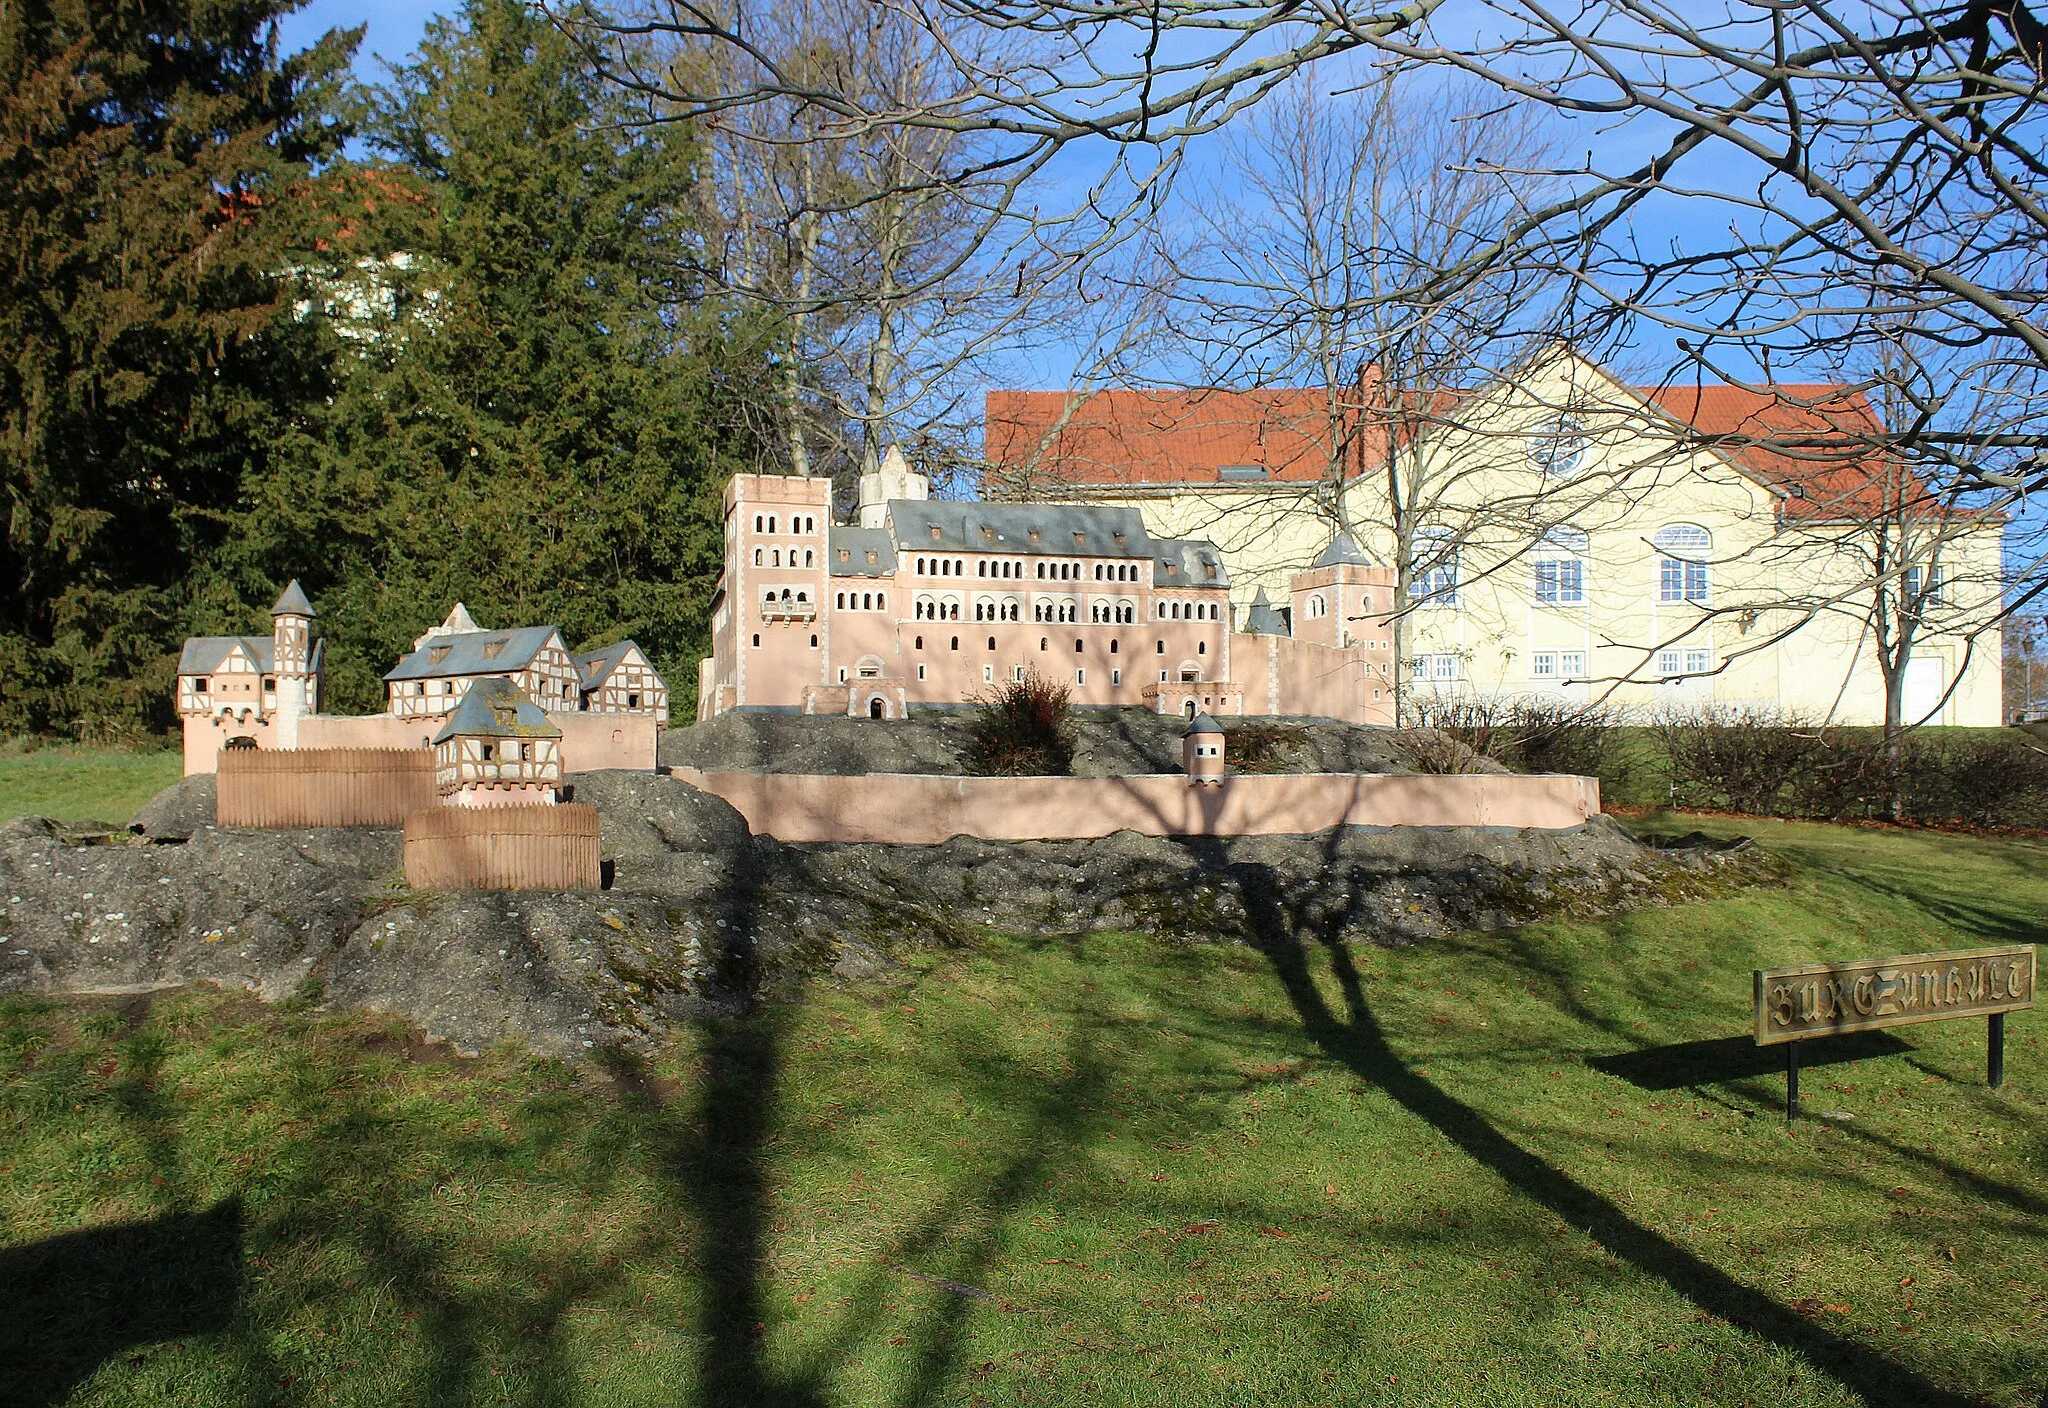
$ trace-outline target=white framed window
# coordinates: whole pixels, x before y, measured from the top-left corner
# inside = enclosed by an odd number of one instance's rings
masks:
[[[1455,541],[1449,533],[1440,529],[1418,531],[1413,544],[1413,564],[1408,589],[1409,596],[1419,606],[1454,607],[1459,604],[1459,561]]]
[[[1113,669],[1111,672],[1111,683],[1114,688],[1121,685],[1121,669]]]
[[[1711,649],[1698,647],[1662,649],[1658,653],[1658,672],[1668,678],[1702,675],[1711,671],[1713,667]]]
[[[927,679],[927,664],[920,663],[917,667],[917,676],[918,680],[923,681]]]
[[[1567,651],[1558,653],[1558,673],[1566,683],[1584,678],[1586,674],[1586,654],[1582,651]]]
[[[1704,603],[1710,598],[1710,580],[1708,560],[1712,548],[1711,535],[1703,528],[1689,524],[1673,524],[1658,530],[1651,541],[1658,554],[1658,600],[1665,603]]]
[[[983,679],[984,683],[992,683],[994,678],[994,666],[985,664],[982,668]]]
[[[1013,666],[1011,679],[1015,682],[1023,682],[1025,675],[1025,667],[1020,664]]]
[[[1544,536],[1535,549],[1533,564],[1534,598],[1538,605],[1557,606],[1584,605],[1585,592],[1587,537],[1583,531],[1574,529],[1555,529]]]
[[[1086,675],[1085,668],[1076,670],[1076,679],[1075,681],[1077,686],[1084,686],[1086,682]]]
[[[1530,673],[1532,678],[1543,679],[1555,678],[1558,674],[1558,658],[1556,652],[1535,652],[1531,654]]]
[[[1461,678],[1461,659],[1454,653],[1434,653],[1415,656],[1411,664],[1411,676],[1418,680],[1441,681],[1454,681]]]
[[[1937,565],[1927,569],[1917,566],[1909,567],[1904,574],[1903,584],[1905,602],[1908,610],[1947,604],[1945,600],[1946,579],[1942,569]]]

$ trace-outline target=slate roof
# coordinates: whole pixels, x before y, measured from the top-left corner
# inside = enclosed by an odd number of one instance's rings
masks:
[[[1220,552],[1213,543],[1202,540],[1157,540],[1154,586],[1169,588],[1229,587],[1229,575]],[[1170,572],[1169,565],[1178,569]]]
[[[1253,600],[1247,608],[1242,629],[1245,633],[1284,636],[1291,636],[1291,630],[1287,617],[1270,603],[1265,589],[1261,587],[1256,592]]]
[[[1196,715],[1189,723],[1184,736],[1200,734],[1221,734],[1225,731],[1218,722],[1204,712]]]
[[[572,662],[578,674],[581,688],[586,691],[598,688],[629,652],[637,649],[636,643],[629,638],[619,642],[572,655]]]
[[[209,636],[187,638],[184,643],[178,667],[178,675],[202,676],[214,673],[232,650],[239,644],[251,657],[260,673],[270,673],[274,671],[273,639],[267,636]]]
[[[888,505],[889,532],[900,554],[924,551],[1000,552],[1109,558],[1146,558],[1156,549],[1139,512],[1131,508],[1032,503],[961,503],[941,501],[891,500]]]
[[[1343,565],[1369,567],[1376,565],[1363,552],[1349,534],[1340,531],[1323,551],[1310,565],[1310,570]]]
[[[383,678],[388,681],[454,676],[506,674],[526,667],[551,638],[559,634],[557,626],[549,625],[498,631],[488,631],[427,637],[424,644],[401,659]],[[494,658],[484,655],[486,645],[503,641],[503,647]],[[449,653],[437,662],[432,659],[431,652],[446,647]]]
[[[510,680],[501,678],[484,678],[474,683],[431,741],[435,745],[457,736],[516,738],[560,738],[561,730],[549,721],[544,711]]]
[[[184,643],[177,671],[179,675],[205,676],[214,673],[233,647],[239,644],[251,654],[259,673],[274,673],[274,643],[271,637],[240,636],[236,637],[188,637]],[[317,675],[323,672],[325,640],[316,638],[313,642],[309,658],[309,673]]]
[[[829,530],[827,559],[830,575],[836,577],[882,577],[894,575],[897,563],[897,548],[889,530],[835,525]],[[870,565],[866,557],[868,551],[876,552],[876,561]],[[839,561],[840,550],[848,552],[848,561]]]
[[[312,618],[318,615],[303,591],[298,580],[294,577],[284,590],[270,612],[273,617],[289,614]]]

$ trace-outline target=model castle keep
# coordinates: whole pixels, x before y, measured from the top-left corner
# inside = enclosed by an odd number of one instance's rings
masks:
[[[1369,561],[1343,534],[1291,584],[1288,608],[1276,608],[1260,593],[1237,625],[1222,555],[1210,541],[1153,538],[1137,510],[1110,506],[940,502],[892,447],[878,473],[861,476],[856,524],[834,524],[827,479],[736,475],[725,494],[725,568],[713,606],[713,655],[699,664],[699,718],[740,708],[901,718],[913,704],[955,704],[1032,672],[1068,686],[1075,704],[1138,706],[1182,714],[1319,716],[1366,724],[1391,723],[1393,573]]]

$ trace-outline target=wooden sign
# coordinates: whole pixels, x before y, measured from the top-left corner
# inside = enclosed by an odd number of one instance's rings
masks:
[[[1767,1045],[1937,1020],[1991,1016],[2033,1007],[2035,990],[2035,945],[2028,944],[1756,971],[1754,975],[1755,1043]]]

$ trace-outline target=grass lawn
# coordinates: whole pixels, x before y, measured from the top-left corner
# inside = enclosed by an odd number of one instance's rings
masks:
[[[1760,823],[1753,830],[1796,864],[1792,886],[1592,925],[1549,924],[1395,951],[1171,946],[1133,936],[986,943],[917,960],[890,987],[823,988],[748,1021],[709,1023],[654,1060],[580,1072],[513,1053],[445,1062],[377,1019],[279,1011],[217,994],[162,995],[148,1010],[12,1000],[0,1016],[0,1359],[17,1401],[33,1404],[1042,1405],[2000,1404],[2036,1408],[2048,1386],[2048,1057],[2043,1013],[2011,1019],[2006,1089],[1985,1089],[1982,1022],[1927,1025],[1861,1044],[1862,1060],[1807,1059],[1808,1106],[1855,1117],[1785,1126],[1781,1076],[1743,1040],[1753,964],[2034,938],[2048,899],[2043,843]]]
[[[159,791],[178,781],[183,773],[182,753],[176,749],[143,751],[59,744],[22,751],[15,748],[0,749],[0,822],[27,814],[44,815],[67,821],[91,820],[126,823],[136,810]]]

